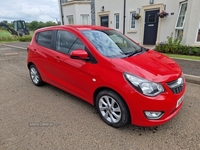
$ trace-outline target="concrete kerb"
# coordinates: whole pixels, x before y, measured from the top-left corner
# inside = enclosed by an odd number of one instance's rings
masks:
[[[192,75],[184,74],[184,76],[186,80],[186,82],[195,83],[196,84],[200,84],[200,76],[196,76]]]
[[[196,84],[200,84],[200,76],[196,76],[187,74],[184,74],[184,76],[186,80],[186,82],[195,83]],[[26,50],[26,48],[22,47],[16,46],[5,44],[0,44],[8,47],[16,48],[19,49]],[[183,60],[185,60],[184,58]]]
[[[175,59],[183,60],[188,61],[193,61],[200,62],[200,60],[195,60],[183,58],[170,57],[170,58]]]

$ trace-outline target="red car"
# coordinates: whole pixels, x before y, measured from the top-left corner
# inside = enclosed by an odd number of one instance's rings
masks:
[[[32,82],[37,86],[41,85],[45,82],[57,87],[82,99],[95,106],[100,116],[104,122],[116,128],[124,126],[130,121],[132,124],[142,126],[156,126],[167,122],[177,114],[181,108],[186,88],[185,80],[181,69],[177,63],[171,59],[155,51],[143,48],[129,38],[115,30],[109,28],[97,26],[55,26],[53,27],[43,28],[36,31],[27,49],[28,53],[27,64]]]

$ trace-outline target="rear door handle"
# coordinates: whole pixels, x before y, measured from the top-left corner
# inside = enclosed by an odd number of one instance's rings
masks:
[[[37,54],[37,50],[35,49],[33,49],[33,53],[36,54]]]

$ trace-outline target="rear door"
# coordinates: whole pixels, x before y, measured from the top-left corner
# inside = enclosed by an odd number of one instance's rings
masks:
[[[33,62],[36,66],[38,68],[43,80],[47,82],[51,82],[53,75],[52,65],[53,55],[52,57],[53,53],[52,47],[53,47],[52,43],[53,37],[53,30],[50,30],[46,31],[38,32],[36,35],[36,44],[32,47],[33,57],[32,55],[33,61]]]

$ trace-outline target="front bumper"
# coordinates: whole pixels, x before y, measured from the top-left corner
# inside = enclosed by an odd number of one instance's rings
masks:
[[[184,102],[180,101],[178,106],[177,104],[179,99],[179,102],[182,97],[183,97],[186,89],[186,84],[184,81],[184,85],[181,92],[177,94],[174,94],[172,90],[166,85],[168,84],[163,84],[164,87],[166,91],[163,93],[155,97],[147,97],[136,91],[132,88],[131,90],[127,88],[125,89],[129,92],[125,95],[125,100],[129,108],[131,119],[131,123],[135,125],[142,126],[157,126],[165,123],[174,117],[180,110]],[[164,113],[158,120],[149,119],[145,116],[144,111],[145,111],[165,112]]]

